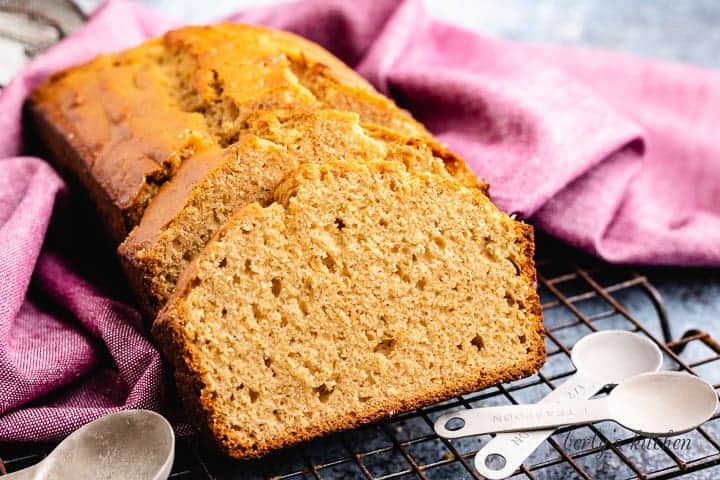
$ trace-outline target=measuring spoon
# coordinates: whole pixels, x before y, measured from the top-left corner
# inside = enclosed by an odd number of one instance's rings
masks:
[[[61,479],[88,480],[92,479],[145,480],[164,480],[168,478],[173,463],[175,440],[172,428],[165,418],[158,414],[147,410],[127,410],[107,415],[86,425],[73,433],[64,440],[41,462],[31,467],[2,476],[2,480],[46,480]]]
[[[589,399],[606,385],[613,384],[642,373],[654,372],[660,369],[662,362],[662,354],[657,345],[645,336],[625,331],[609,330],[589,334],[578,341],[572,349],[571,358],[577,369],[576,373],[542,399],[539,403],[559,402]],[[552,434],[554,430],[540,430],[530,432],[500,433],[479,450],[475,458],[475,466],[482,475],[491,480],[498,480],[511,476],[534,451]]]
[[[718,396],[713,386],[699,377],[679,372],[658,372],[642,374],[623,381],[606,397],[601,399],[559,403],[504,406],[470,409],[445,415],[438,420],[435,427],[444,429],[444,436],[451,437],[552,428],[611,420],[638,434],[649,437],[678,435],[693,429],[707,421],[715,413],[718,403]],[[448,422],[459,418],[465,424],[460,435],[446,428]]]

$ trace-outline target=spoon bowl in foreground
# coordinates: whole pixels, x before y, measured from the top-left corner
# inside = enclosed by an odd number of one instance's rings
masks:
[[[128,410],[107,415],[86,425],[73,433],[64,440],[41,462],[29,468],[3,476],[3,480],[41,480],[62,479],[87,480],[101,478],[111,480],[163,480],[168,478],[173,464],[175,440],[172,428],[166,419],[155,412],[144,410]]]

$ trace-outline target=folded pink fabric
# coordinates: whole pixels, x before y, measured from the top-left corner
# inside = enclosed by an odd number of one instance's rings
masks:
[[[362,3],[319,0],[240,13],[230,19],[291,30],[326,46],[426,124],[437,136],[465,157],[475,172],[491,184],[491,195],[502,209],[519,214],[549,233],[613,262],[720,266],[720,142],[715,131],[720,122],[720,73],[684,66],[650,61],[612,53],[519,43],[484,37],[428,18],[419,0],[385,0]],[[123,279],[113,268],[105,271],[103,282],[91,281],[87,266],[98,261],[97,255],[67,245],[83,242],[85,230],[67,224],[71,206],[63,181],[42,159],[21,156],[21,106],[28,92],[50,73],[101,53],[129,47],[176,25],[132,3],[117,1],[104,4],[82,30],[34,61],[0,94],[0,384],[0,441],[57,439],[94,417],[122,408],[160,408],[163,378],[159,356],[146,337],[136,310],[120,302]],[[60,241],[48,241],[49,228]]]

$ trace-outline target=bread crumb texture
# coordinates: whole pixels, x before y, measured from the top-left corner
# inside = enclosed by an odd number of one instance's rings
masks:
[[[400,162],[336,162],[322,164],[304,163],[294,170],[275,188],[266,207],[255,202],[235,213],[182,274],[173,296],[154,322],[153,332],[174,366],[177,382],[186,404],[219,447],[236,458],[256,457],[271,450],[533,373],[540,367],[545,357],[540,308],[534,285],[532,229],[500,212],[479,189],[466,187],[435,173],[411,172]]]
[[[407,137],[371,124],[361,124],[359,116],[355,112],[322,109],[311,111],[260,111],[248,117],[245,135],[225,149],[213,151],[188,159],[172,180],[165,184],[147,208],[141,221],[119,248],[124,267],[136,290],[142,293],[144,309],[151,319],[170,295],[182,270],[202,249],[212,235],[236,209],[252,202],[267,205],[272,199],[273,190],[284,176],[305,162],[319,163],[335,160],[363,162],[383,160],[401,161],[411,171],[435,173],[470,186],[482,185],[459,159],[432,140]]]

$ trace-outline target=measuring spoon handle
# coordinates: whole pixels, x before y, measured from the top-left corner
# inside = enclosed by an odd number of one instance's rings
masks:
[[[479,450],[475,458],[475,467],[482,475],[490,480],[498,480],[510,477],[534,451],[553,433],[554,429],[507,433],[500,433]],[[541,404],[582,400],[587,400],[600,390],[604,386],[603,383],[579,374],[575,374],[569,378],[562,384],[552,391],[539,402]],[[487,460],[494,455],[498,455],[504,459],[504,465],[495,465]]]
[[[599,421],[612,419],[610,412],[610,401],[604,399],[569,402],[554,402],[539,404],[502,406],[470,409],[458,411],[441,416],[436,422],[435,429],[438,434],[446,438],[456,438],[474,435],[531,430],[539,430],[555,428],[562,426],[590,423]],[[455,430],[447,428],[447,422],[452,419],[461,419],[464,427]]]

